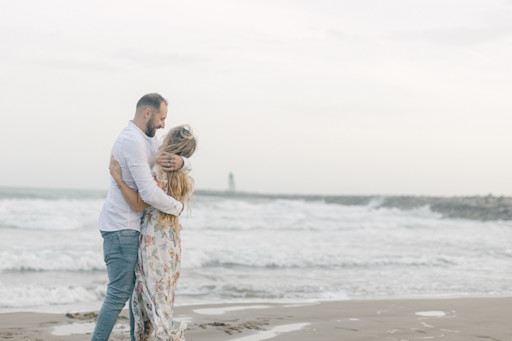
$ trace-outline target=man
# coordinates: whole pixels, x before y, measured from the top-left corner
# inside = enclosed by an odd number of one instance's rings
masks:
[[[127,302],[130,298],[130,326],[131,340],[134,340],[134,323],[131,307],[131,298],[135,278],[134,271],[137,261],[140,224],[142,213],[133,211],[125,201],[115,181],[111,180],[108,196],[100,214],[98,225],[103,238],[103,251],[109,279],[106,297],[99,314],[97,323],[92,337],[93,341],[107,341],[120,312]],[[127,186],[139,192],[143,201],[163,212],[178,216],[183,208],[183,204],[169,196],[158,187],[151,173],[152,159],[161,144],[155,136],[156,129],[165,128],[165,120],[167,116],[167,102],[160,94],[152,93],[144,96],[138,101],[134,118],[120,134],[114,144],[111,155],[118,161],[122,170],[123,186]],[[166,153],[156,161],[167,171],[180,169],[187,172],[191,169],[189,160],[173,154]]]

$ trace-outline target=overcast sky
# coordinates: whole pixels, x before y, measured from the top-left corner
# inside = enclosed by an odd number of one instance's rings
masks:
[[[189,122],[199,139],[199,149],[192,159],[196,184],[199,189],[227,189],[229,171],[234,173],[238,190],[277,193],[465,195],[472,194],[512,195],[512,0],[439,0],[417,1],[406,0],[338,1],[314,0],[264,1],[107,1],[30,0],[26,1],[2,1],[0,8],[0,110],[1,114],[0,137],[1,149],[0,186],[24,186],[107,189],[108,161],[112,142],[133,116],[137,100],[147,92],[159,92],[170,101],[166,128]]]

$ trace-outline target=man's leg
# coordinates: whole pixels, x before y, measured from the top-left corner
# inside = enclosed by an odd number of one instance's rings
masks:
[[[132,306],[133,292],[131,297],[130,295],[129,304],[129,314],[130,332],[130,339],[131,341],[135,341],[134,328],[134,319]]]
[[[103,246],[104,256],[107,267],[109,281],[105,300],[99,313],[98,320],[91,341],[107,341],[109,337],[120,312],[124,307],[127,301],[131,296],[133,289],[135,278],[134,270],[137,260],[139,236],[139,232],[129,229],[111,232],[102,232],[102,236],[104,240]]]

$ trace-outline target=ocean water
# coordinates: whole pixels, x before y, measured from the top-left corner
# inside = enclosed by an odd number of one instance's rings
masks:
[[[328,300],[484,296],[512,296],[512,220],[476,220],[444,217],[427,206],[400,208],[382,205],[382,198],[370,198],[361,203],[348,205],[318,197],[289,196],[235,195],[211,192],[198,192],[191,204],[190,214],[182,217],[182,271],[176,298],[176,305],[227,302],[304,302]],[[15,311],[78,311],[99,309],[106,292],[107,277],[102,252],[102,239],[96,227],[96,221],[107,192],[100,191],[0,188],[0,312]]]

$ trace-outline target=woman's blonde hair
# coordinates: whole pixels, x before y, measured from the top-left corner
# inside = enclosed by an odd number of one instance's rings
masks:
[[[164,139],[157,156],[158,157],[165,152],[172,153],[189,158],[194,154],[197,146],[197,141],[193,134],[191,127],[188,125],[181,125],[171,129]],[[181,171],[162,171],[163,180],[167,182],[164,188],[168,194],[185,205],[185,200],[188,206],[193,192],[193,183],[190,177]],[[177,216],[161,213],[158,219],[162,225],[171,226],[177,233],[182,229]]]

